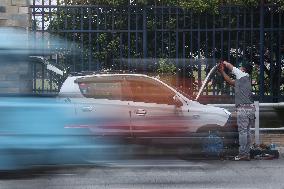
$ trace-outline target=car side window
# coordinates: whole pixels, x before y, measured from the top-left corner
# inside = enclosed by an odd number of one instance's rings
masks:
[[[158,82],[152,81],[131,80],[130,80],[129,83],[132,93],[133,101],[138,102],[152,103],[161,104],[175,105],[176,104],[174,99],[175,93]]]
[[[105,81],[107,82],[100,81],[102,82],[89,82],[79,83],[79,87],[81,92],[85,97],[89,98],[102,99],[117,100],[121,100],[122,96],[122,86],[121,88],[122,83],[119,81]]]

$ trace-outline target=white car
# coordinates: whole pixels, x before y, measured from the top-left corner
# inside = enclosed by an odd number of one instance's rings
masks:
[[[230,149],[237,146],[234,127],[232,127],[230,114],[226,109],[201,104],[188,98],[158,79],[140,74],[95,74],[82,76],[69,76],[63,84],[57,98],[23,97],[9,96],[0,98],[0,171],[22,169],[44,165],[79,164],[84,164],[98,160],[113,159],[126,157],[121,146],[135,146],[154,145],[164,146],[168,148],[197,147],[197,153],[203,152],[207,155],[224,155]]]
[[[94,135],[101,136],[116,136],[126,138],[138,142],[163,144],[172,145],[182,144],[202,147],[203,152],[210,154],[222,154],[229,144],[236,143],[236,138],[229,134],[235,129],[232,124],[230,112],[223,108],[200,104],[198,101],[191,100],[170,86],[156,78],[141,74],[94,74],[92,75],[80,75],[68,77],[62,86],[58,98],[68,103],[73,104],[76,115],[81,121],[69,126],[69,128],[79,128],[81,127],[90,129]]]

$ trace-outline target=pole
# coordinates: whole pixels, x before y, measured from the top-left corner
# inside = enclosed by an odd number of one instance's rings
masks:
[[[264,95],[264,0],[261,0],[260,13],[260,46],[260,57],[259,55],[260,61],[260,74],[259,72],[260,80],[259,93],[259,97],[260,101],[263,101]]]
[[[255,112],[255,142],[258,146],[260,143],[259,128],[259,101],[255,101],[254,103],[256,111]]]

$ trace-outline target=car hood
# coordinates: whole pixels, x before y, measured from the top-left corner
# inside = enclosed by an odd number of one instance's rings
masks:
[[[194,112],[200,115],[201,115],[202,119],[201,121],[206,125],[207,124],[214,124],[222,126],[224,126],[228,120],[231,115],[231,113],[227,110],[223,108],[217,107],[210,105],[205,105],[201,104],[198,102],[194,101],[190,101],[188,104],[188,108],[189,112]]]

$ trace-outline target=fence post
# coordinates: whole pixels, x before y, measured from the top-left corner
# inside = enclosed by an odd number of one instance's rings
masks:
[[[260,75],[259,97],[260,101],[263,101],[264,97],[264,2],[265,1],[261,0],[260,11],[260,47],[259,45],[260,51],[259,50],[260,56],[260,70],[259,77]]]
[[[255,114],[255,142],[258,146],[260,144],[259,125],[259,101],[255,101],[254,103],[255,107],[255,111],[256,109]]]
[[[144,59],[147,58],[147,17],[146,13],[147,15],[146,8],[148,7],[144,6],[146,7],[143,7],[143,57]]]

